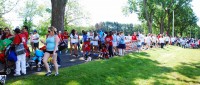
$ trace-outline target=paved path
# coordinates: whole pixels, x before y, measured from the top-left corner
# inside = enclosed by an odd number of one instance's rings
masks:
[[[72,66],[80,64],[85,62],[84,58],[81,56],[77,57],[69,55],[70,54],[63,54],[65,53],[61,54],[61,67],[60,68]],[[37,73],[37,68],[34,68],[32,71],[28,66],[27,70],[27,74],[25,75],[24,76],[32,74]],[[13,73],[12,73],[8,75],[7,76],[7,80],[10,79],[14,78]],[[45,72],[46,71],[44,67],[42,67],[42,71],[40,72]],[[54,69],[55,68],[51,69],[54,70]]]

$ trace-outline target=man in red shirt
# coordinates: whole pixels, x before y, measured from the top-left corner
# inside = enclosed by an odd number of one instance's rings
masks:
[[[105,38],[106,45],[108,46],[109,56],[112,57],[114,56],[113,51],[113,45],[112,40],[113,42],[112,32],[110,31]]]
[[[15,72],[14,76],[20,76],[21,75],[20,71],[23,73],[21,74],[26,74],[26,53],[19,55],[17,55],[16,67],[16,71],[15,69],[16,73]],[[27,40],[25,35],[21,33],[20,34],[20,30],[21,29],[17,28],[13,31],[15,31],[15,35],[13,43],[14,45],[18,45],[22,42],[24,44],[24,48],[27,49],[28,48],[27,44]]]
[[[137,49],[137,33],[135,31],[134,34],[132,36],[132,50]]]

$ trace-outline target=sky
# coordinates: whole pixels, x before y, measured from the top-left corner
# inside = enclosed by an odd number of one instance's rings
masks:
[[[123,15],[122,11],[122,7],[126,5],[127,0],[79,0],[80,3],[84,10],[88,12],[90,15],[90,20],[85,24],[83,25],[95,25],[95,23],[106,21],[113,21],[123,23],[125,23],[140,24],[140,22],[137,17],[137,14],[134,13],[128,16]],[[14,27],[21,25],[22,25],[22,19],[16,14],[16,10],[13,11],[5,15],[4,16],[7,21]],[[192,7],[197,17],[200,19],[200,4],[199,6],[200,0],[193,0],[192,3]],[[39,2],[39,4],[43,4],[47,2],[50,3],[50,1],[48,0],[38,0]],[[36,23],[37,24],[40,18],[36,18],[35,20],[34,18],[34,23]],[[198,21],[198,25],[200,26],[200,21]],[[23,3],[25,2],[20,2]]]

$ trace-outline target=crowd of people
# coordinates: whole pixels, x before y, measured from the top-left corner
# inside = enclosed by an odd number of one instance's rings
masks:
[[[91,57],[89,57],[93,54],[97,54],[99,58],[104,59],[108,59],[113,57],[116,55],[121,56],[125,55],[126,52],[132,51],[139,52],[143,50],[147,50],[153,48],[164,48],[165,46],[172,45],[176,45],[185,48],[199,48],[200,46],[200,39],[178,37],[170,37],[169,35],[165,34],[150,34],[150,33],[146,35],[142,33],[138,32],[134,32],[132,36],[131,35],[125,36],[123,32],[119,32],[113,31],[105,32],[101,30],[99,31],[86,31],[82,30],[82,34],[78,34],[78,33],[75,29],[71,30],[70,34],[66,29],[64,32],[59,31],[54,27],[49,27],[48,29],[48,33],[46,36],[46,40],[40,40],[40,36],[37,32],[37,30],[34,30],[34,31],[30,33],[30,37],[29,35],[27,26],[23,26],[21,30],[18,26],[14,31],[14,35],[12,35],[10,29],[8,28],[3,29],[5,30],[0,29],[0,37],[2,40],[7,39],[12,39],[13,37],[13,41],[12,46],[15,47],[19,45],[21,43],[23,43],[25,50],[25,52],[19,55],[17,55],[16,68],[14,76],[19,76],[22,74],[26,74],[26,58],[31,56],[30,55],[30,51],[28,45],[28,41],[30,41],[30,45],[32,48],[32,52],[34,52],[39,48],[41,44],[38,43],[43,43],[46,47],[43,58],[43,62],[47,71],[46,76],[48,76],[52,74],[51,69],[50,71],[48,61],[49,57],[53,57],[53,62],[55,70],[55,75],[56,77],[59,73],[58,68],[60,65],[60,54],[63,52],[68,53],[68,43],[70,46],[70,55],[77,57],[83,56],[84,57],[86,61],[91,61]],[[61,43],[66,45],[63,45],[65,49],[65,50],[63,48],[61,44]]]

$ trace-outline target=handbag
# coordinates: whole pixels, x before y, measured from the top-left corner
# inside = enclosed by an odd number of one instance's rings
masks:
[[[19,35],[18,35],[20,39],[20,44],[16,45],[15,46],[15,52],[17,56],[23,54],[27,53],[26,52],[26,51],[23,44],[21,39]]]
[[[60,51],[64,50],[67,46],[67,43],[63,41],[58,45],[58,50]]]

